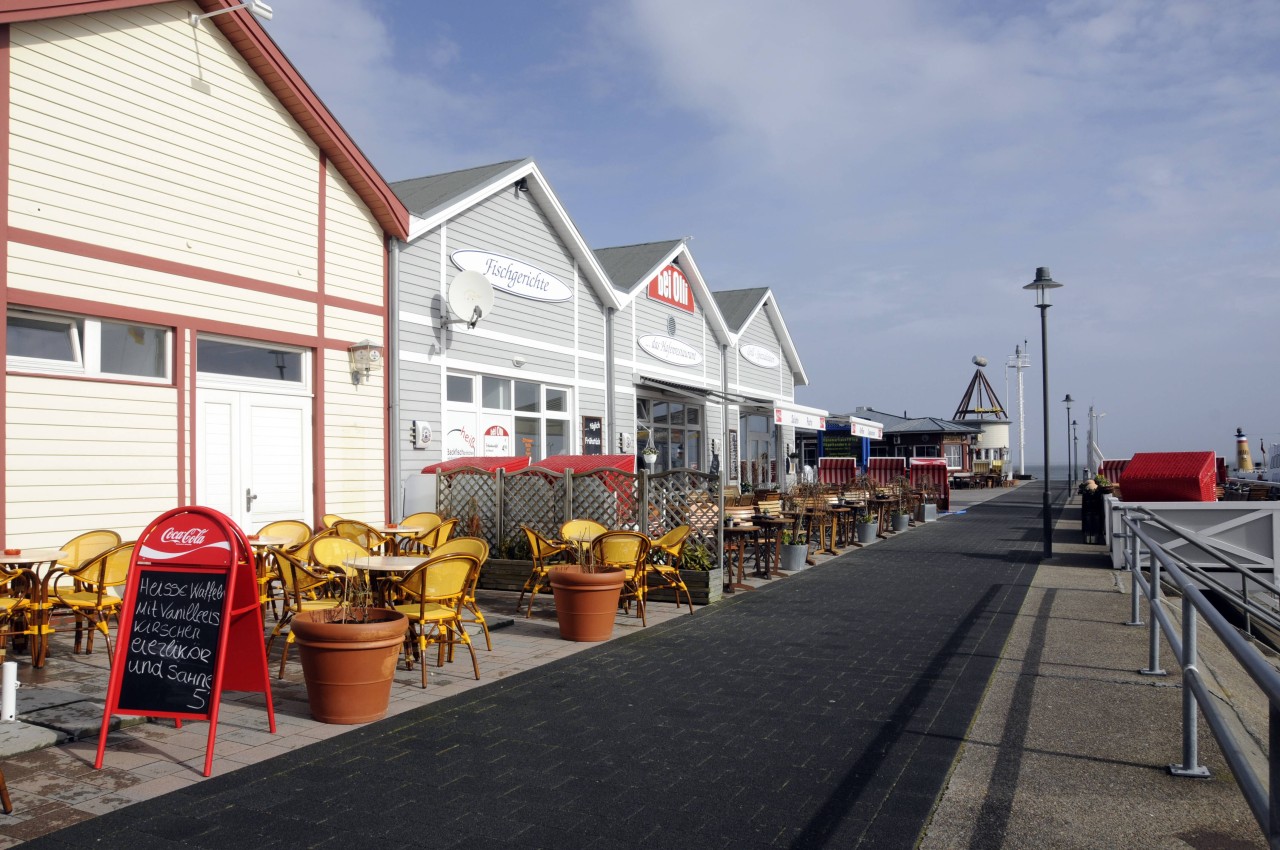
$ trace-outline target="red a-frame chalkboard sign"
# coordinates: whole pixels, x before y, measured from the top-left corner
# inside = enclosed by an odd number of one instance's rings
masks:
[[[263,693],[271,733],[276,731],[267,664],[262,615],[253,552],[241,529],[230,518],[211,508],[191,506],[170,510],[153,521],[137,540],[119,618],[119,634],[112,666],[95,765],[101,769],[111,716],[129,715],[210,721],[203,775],[211,774],[220,699],[223,689]]]

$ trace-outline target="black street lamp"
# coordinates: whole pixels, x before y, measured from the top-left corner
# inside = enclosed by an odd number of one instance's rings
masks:
[[[1074,401],[1069,393],[1063,398],[1063,402],[1066,406],[1067,420],[1067,440],[1068,482],[1069,488],[1074,482],[1075,476],[1075,472],[1072,460],[1070,422],[1071,424],[1071,406]]]
[[[1050,486],[1051,481],[1050,462],[1049,388],[1048,381],[1047,324],[1047,311],[1051,304],[1048,299],[1048,290],[1063,286],[1052,279],[1048,267],[1038,267],[1034,281],[1024,286],[1025,290],[1034,290],[1036,294],[1036,305],[1041,313],[1043,422],[1044,434],[1043,453],[1044,457],[1043,524],[1043,547],[1045,560],[1052,558],[1052,532]]]

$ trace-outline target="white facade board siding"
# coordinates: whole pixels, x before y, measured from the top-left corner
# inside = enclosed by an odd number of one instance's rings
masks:
[[[189,371],[198,332],[280,343],[281,336],[323,358],[324,404],[308,437],[319,444],[332,502],[315,507],[379,519],[385,510],[385,399],[380,371],[365,385],[354,387],[342,341],[385,340],[385,248],[383,230],[362,200],[332,167],[322,168],[321,151],[213,23],[189,24],[195,3],[168,4],[10,25],[8,304],[157,323],[174,329],[175,386],[142,386],[92,378],[7,377],[7,535],[22,545],[49,545],[87,528],[108,527],[133,535],[160,512],[195,500],[196,459],[217,441],[196,426],[201,396]],[[327,296],[346,306],[318,305],[322,262]]]
[[[642,292],[630,305],[633,321],[630,333],[626,334],[628,348],[623,350],[624,335],[619,335],[619,356],[625,350],[629,359],[634,358],[636,371],[641,374],[701,387],[720,389],[720,355],[717,341],[706,321],[706,317],[701,305],[695,303],[695,312],[691,314],[650,298]],[[639,339],[649,335],[674,338],[696,349],[701,354],[701,363],[689,366],[673,365],[653,356],[639,347]],[[668,318],[675,318],[676,334],[669,335]]]
[[[176,467],[179,432],[175,388],[9,375],[7,387],[6,436],[7,545],[36,548],[58,545],[76,534],[96,528],[116,529],[127,539],[139,533],[154,517],[177,504]]]
[[[402,248],[398,258],[400,339],[401,343],[400,424],[401,477],[419,471],[426,464],[442,460],[447,427],[442,382],[446,371],[499,376],[569,388],[572,392],[571,444],[580,441],[580,416],[607,416],[605,388],[605,315],[603,303],[583,277],[571,252],[531,194],[513,192],[508,186]],[[473,330],[459,324],[441,327],[442,313],[448,313],[442,291],[459,272],[450,255],[459,250],[483,251],[529,264],[564,283],[574,295],[567,301],[545,302],[516,296],[495,286],[494,307]],[[426,449],[414,449],[410,442],[410,422],[424,419],[433,430],[433,440]]]
[[[326,169],[325,216],[325,291],[328,295],[379,306],[384,303],[385,279],[385,255],[382,232],[372,214],[330,164]]]
[[[79,241],[91,233],[94,244],[293,287],[314,288],[316,278],[318,150],[212,24],[192,28],[187,19],[195,5],[175,3],[12,26],[11,30],[10,225]]]
[[[373,372],[367,382],[356,385],[352,382],[350,365],[346,351],[324,351],[325,401],[325,479],[323,486],[327,511],[358,519],[377,519],[382,517],[384,508],[383,471],[385,467],[385,442],[382,429],[384,397],[383,371]]]
[[[216,283],[10,242],[9,286],[11,302],[21,303],[21,293],[14,290],[24,290],[165,313],[197,319],[238,324],[251,328],[262,326],[268,316],[273,330],[306,335],[314,335],[318,310],[313,302]]]
[[[790,401],[794,399],[794,388],[793,365],[788,360],[769,315],[768,306],[759,310],[740,334],[737,346],[729,354],[736,359],[736,387],[742,394],[757,398]],[[742,357],[741,347],[748,344],[756,345],[773,353],[778,358],[778,366],[771,368],[763,368]]]
[[[576,275],[575,262],[569,250],[558,237],[538,205],[527,193],[501,191],[450,221],[446,231],[445,258],[460,250],[487,251],[527,263],[560,280],[573,291]],[[495,307],[478,329],[517,338],[534,351],[543,341],[578,347],[579,340],[575,339],[574,300],[547,302],[514,296],[502,288],[494,287]],[[448,356],[475,362],[491,362],[510,361],[509,352],[495,352],[481,334],[457,334],[447,347]],[[582,347],[587,351],[603,352],[602,337],[596,337],[596,348]],[[445,272],[450,280],[457,274],[457,268],[449,261]]]

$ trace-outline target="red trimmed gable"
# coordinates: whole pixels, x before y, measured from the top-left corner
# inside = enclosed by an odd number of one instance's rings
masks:
[[[385,232],[403,240],[408,238],[409,213],[377,171],[263,29],[246,10],[240,9],[209,19],[241,54],[280,102],[316,144],[321,152],[362,199]],[[162,4],[173,0],[10,0],[0,12],[0,25]],[[205,12],[237,6],[240,0],[195,0]]]

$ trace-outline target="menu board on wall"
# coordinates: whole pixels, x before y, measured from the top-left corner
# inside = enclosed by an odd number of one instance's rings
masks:
[[[827,430],[822,437],[822,455],[828,457],[848,458],[857,456],[854,451],[854,440],[849,432]]]
[[[586,455],[603,455],[603,422],[602,417],[594,416],[582,416],[582,453]]]
[[[740,468],[739,459],[739,453],[738,432],[735,428],[728,431],[728,438],[727,445],[728,453],[727,480],[731,482],[735,482],[739,480],[739,472]]]

